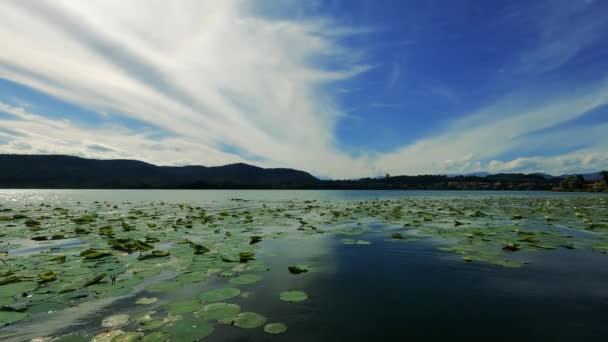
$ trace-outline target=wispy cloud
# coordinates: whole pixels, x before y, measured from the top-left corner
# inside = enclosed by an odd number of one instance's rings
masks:
[[[268,16],[260,8],[280,6],[287,12],[295,6],[305,12],[319,7],[293,0],[276,2],[212,1],[107,0],[103,1],[28,1],[8,0],[0,4],[0,77],[104,115],[104,125],[93,126],[87,116],[49,119],[37,106],[29,106],[28,99],[0,102],[0,136],[0,152],[29,153],[62,153],[100,158],[132,158],[160,164],[193,164],[216,165],[242,161],[271,167],[284,166],[307,170],[319,176],[342,178],[385,174],[407,174],[488,171],[567,172],[608,167],[606,125],[537,133],[545,128],[580,117],[584,113],[608,103],[608,86],[605,82],[577,84],[576,91],[555,86],[543,93],[526,89],[514,91],[442,127],[435,127],[433,134],[387,153],[369,153],[363,150],[353,156],[340,151],[335,131],[341,120],[358,119],[339,106],[340,89],[368,91],[361,85],[333,83],[351,80],[380,64],[367,60],[365,51],[350,48],[343,40],[375,30],[337,25],[331,18],[318,15]],[[522,52],[514,68],[524,73],[540,73],[555,70],[568,63],[587,47],[598,42],[605,24],[596,14],[583,21],[590,8],[579,4],[560,11],[544,13],[532,27],[539,43]],[[550,144],[569,151],[553,156],[499,157],[526,146]],[[390,87],[406,79],[407,60],[389,59],[388,73],[381,76]],[[460,97],[446,85],[435,84],[427,91],[445,102],[457,103]],[[408,109],[396,98],[357,106],[357,114],[369,107]],[[147,124],[145,129],[120,124],[126,118]],[[398,50],[416,46],[406,40],[396,43]],[[574,16],[581,25],[560,25]],[[383,139],[377,132],[369,132],[371,139]],[[425,120],[423,112],[418,119]]]
[[[341,113],[331,97],[321,93],[325,84],[354,77],[370,68],[336,41],[347,35],[359,33],[356,29],[334,25],[326,18],[292,21],[266,18],[252,14],[251,4],[239,1],[203,2],[198,1],[166,2],[160,1],[44,2],[11,1],[2,3],[0,39],[0,76],[96,111],[119,113],[165,129],[179,144],[197,146],[188,152],[153,156],[151,162],[170,163],[184,159],[203,164],[219,164],[242,158],[222,153],[221,144],[235,146],[243,151],[263,157],[269,164],[319,170],[335,175],[349,168],[349,162],[333,146],[333,128]],[[341,67],[323,67],[325,60]],[[84,148],[80,153],[88,154],[94,152]],[[150,157],[132,152],[133,157]],[[132,146],[125,146],[125,150],[136,151]]]
[[[529,134],[581,116],[608,103],[608,82],[602,82],[582,91],[560,96],[553,96],[531,105],[525,92],[507,97],[474,113],[454,122],[437,135],[425,138],[391,153],[380,156],[376,162],[377,167],[392,173],[406,172],[412,174],[426,173],[465,172],[488,170],[493,172],[508,171],[533,172],[537,171],[565,173],[594,167],[598,169],[608,166],[608,156],[605,152],[608,145],[608,136],[604,133],[608,125],[599,125],[595,127],[578,127],[539,136]],[[501,161],[492,159],[506,152],[519,149],[532,143],[551,144],[562,144],[562,147],[578,145],[585,141],[585,147],[571,153],[551,157],[517,158],[512,160]],[[587,162],[577,164],[581,159]]]

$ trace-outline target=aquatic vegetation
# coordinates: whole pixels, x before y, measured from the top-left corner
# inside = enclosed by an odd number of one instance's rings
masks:
[[[236,326],[240,328],[249,329],[256,328],[265,324],[267,320],[267,318],[259,314],[252,312],[243,312],[245,313],[240,313],[235,316],[222,320],[222,323]]]
[[[182,300],[184,301],[172,302],[166,306],[166,311],[173,315],[178,315],[193,312],[200,308],[201,304],[198,300]]]
[[[103,319],[101,323],[101,326],[107,328],[115,328],[123,326],[127,324],[130,316],[126,314],[119,314],[115,315],[109,316]]]
[[[324,266],[313,259],[297,258],[290,259],[275,251],[269,252],[267,245],[316,239],[338,242],[332,246],[365,256],[369,251],[384,248],[385,242],[414,241],[436,248],[447,262],[460,263],[464,267],[524,268],[533,255],[549,250],[586,249],[608,254],[608,208],[602,198],[550,198],[501,197],[454,200],[423,198],[398,198],[390,200],[249,202],[231,201],[197,207],[187,203],[59,203],[49,206],[16,205],[0,217],[0,230],[3,234],[0,275],[0,325],[36,323],[44,319],[41,315],[61,315],[68,308],[103,300],[109,303],[126,297],[131,309],[150,308],[158,312],[135,312],[117,310],[105,324],[112,331],[99,335],[99,339],[159,341],[201,339],[212,333],[219,322],[239,328],[263,328],[266,333],[273,334],[288,332],[285,323],[266,323],[266,317],[252,312],[241,312],[241,307],[256,311],[255,306],[249,306],[253,298],[261,297],[277,274],[264,275],[274,264],[272,258],[281,262],[278,271],[295,282],[315,276],[307,262],[314,263],[315,270],[322,271]],[[277,301],[298,302],[308,300],[308,295],[301,291],[286,291],[269,295]],[[87,332],[91,337],[99,332],[99,321]],[[391,243],[394,249],[408,248],[408,244]],[[280,319],[269,312],[270,321]]]
[[[212,303],[206,305],[199,311],[195,312],[194,316],[210,320],[223,320],[237,315],[240,311],[240,307],[236,304],[222,303]]]
[[[282,301],[293,302],[299,302],[304,301],[308,299],[308,295],[304,292],[300,291],[285,291],[280,294],[280,298]]]
[[[270,334],[280,334],[286,332],[288,329],[287,325],[283,323],[269,323],[271,324],[266,324],[264,327],[264,331]]]
[[[308,272],[312,268],[308,265],[304,265],[300,264],[301,265],[289,265],[288,267],[288,271],[292,274],[299,274]]]
[[[214,325],[204,320],[200,319],[185,318],[180,320],[175,321],[165,328],[164,329],[169,336],[176,341],[196,341],[204,338],[211,334],[214,329]]]

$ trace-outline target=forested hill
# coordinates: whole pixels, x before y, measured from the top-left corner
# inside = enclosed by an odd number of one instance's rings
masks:
[[[60,155],[5,155],[0,155],[0,187],[5,188],[253,188],[300,187],[314,184],[319,180],[306,172],[290,169],[267,169],[241,163],[215,167],[195,166],[184,166],[178,167],[158,166],[135,160],[99,160]]]
[[[282,168],[263,168],[241,163],[215,167],[195,166],[158,166],[135,160],[100,160],[61,155],[20,155],[0,154],[0,188],[44,188],[169,189],[340,189],[349,190],[364,189],[427,190],[551,190],[559,187],[565,177],[555,177],[544,174],[500,174],[447,176],[443,175],[400,176],[346,180],[321,180],[304,171]],[[581,175],[576,186],[572,186],[570,190],[583,189],[600,189],[596,186],[606,187],[606,181],[587,181]]]

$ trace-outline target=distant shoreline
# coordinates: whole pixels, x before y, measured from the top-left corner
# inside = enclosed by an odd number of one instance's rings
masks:
[[[608,190],[605,180],[600,179],[602,173],[572,176],[554,176],[537,173],[530,174],[512,173],[477,175],[428,175],[408,176],[404,175],[342,180],[321,180],[304,171],[286,168],[264,168],[241,163],[213,167],[197,166],[158,166],[135,160],[96,160],[64,155],[34,155],[0,154],[0,189],[116,189],[133,190],[137,189],[170,190],[377,190],[419,191],[426,190],[460,191],[464,190],[477,191],[570,191],[593,192]]]

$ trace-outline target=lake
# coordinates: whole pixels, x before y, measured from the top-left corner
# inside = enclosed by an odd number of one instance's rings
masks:
[[[0,340],[107,341],[355,341],[388,340],[441,341],[452,339],[480,340],[605,341],[608,336],[608,213],[607,195],[583,193],[428,191],[283,191],[57,190],[0,190],[0,249],[5,253],[0,271]]]

